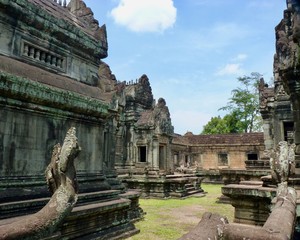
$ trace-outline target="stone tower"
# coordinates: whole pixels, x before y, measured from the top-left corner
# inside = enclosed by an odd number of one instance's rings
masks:
[[[108,45],[105,25],[100,27],[91,10],[82,0],[71,0],[67,7],[66,1],[38,0],[0,0],[0,142],[0,187],[1,219],[29,214],[41,208],[49,195],[44,180],[44,171],[50,160],[52,148],[57,142],[61,142],[67,130],[71,127],[76,127],[79,141],[82,151],[76,163],[80,193],[78,203],[71,215],[56,233],[68,239],[83,236],[114,236],[138,232],[130,220],[141,217],[138,202],[139,195],[135,192],[126,192],[123,186],[117,178],[115,168],[115,136],[119,115],[116,98],[117,93],[115,77],[105,74],[110,68],[100,60],[107,56]]]

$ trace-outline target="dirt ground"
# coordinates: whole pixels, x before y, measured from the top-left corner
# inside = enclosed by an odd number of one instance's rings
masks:
[[[217,202],[219,197],[221,196],[221,189],[222,185],[203,185],[203,189],[208,192],[204,197],[190,197],[183,200],[177,199],[160,200],[154,199],[140,199],[140,205],[146,213],[144,220],[140,221],[135,224],[138,229],[140,229],[140,233],[127,239],[130,240],[170,240],[177,239],[195,227],[201,219],[202,215],[206,212],[218,213],[223,216],[226,216],[231,223],[233,219],[234,209],[230,204],[221,204]]]

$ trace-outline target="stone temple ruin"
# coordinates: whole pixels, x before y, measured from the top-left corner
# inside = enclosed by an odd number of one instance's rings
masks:
[[[38,211],[47,203],[50,195],[44,180],[44,172],[50,161],[52,149],[57,142],[62,142],[67,130],[72,127],[76,128],[80,146],[82,150],[75,163],[79,188],[78,201],[73,210],[61,225],[51,233],[51,239],[71,239],[112,238],[131,235],[138,232],[132,221],[142,218],[143,213],[139,206],[139,193],[135,191],[127,191],[118,178],[115,168],[115,150],[120,144],[116,140],[122,108],[121,104],[124,93],[122,87],[110,73],[108,66],[100,60],[106,57],[108,48],[105,25],[100,27],[91,10],[80,0],[72,0],[67,6],[60,1],[42,0],[0,0],[0,7],[0,94],[0,213],[0,225],[5,225]]]
[[[260,181],[240,181],[239,184],[230,184],[223,187],[222,192],[225,196],[229,197],[231,203],[235,208],[235,223],[248,224],[248,226],[238,224],[226,227],[223,236],[231,236],[227,239],[239,239],[242,237],[249,237],[248,231],[252,229],[257,234],[251,235],[257,239],[268,239],[266,233],[272,231],[282,235],[272,236],[272,239],[299,239],[299,188],[300,172],[299,168],[300,154],[300,138],[299,131],[300,127],[299,116],[299,72],[300,66],[299,57],[299,49],[300,37],[299,33],[300,25],[300,1],[287,1],[287,8],[284,12],[282,21],[275,27],[276,35],[276,53],[274,57],[274,87],[269,87],[262,78],[259,86],[260,94],[260,111],[263,119],[264,127],[264,135],[265,149],[264,158],[268,158],[270,162],[270,175],[262,177]],[[253,228],[249,225],[256,225],[263,227]],[[270,223],[274,224],[270,229]],[[219,217],[214,216],[216,220]]]
[[[200,185],[202,178],[194,172],[174,176],[174,168],[171,145],[174,133],[169,111],[164,99],[154,100],[148,77],[144,74],[136,82],[118,82],[107,64],[102,61],[107,55],[108,48],[105,24],[101,27],[90,9],[80,0],[71,0],[67,6],[65,1],[39,0],[0,0],[0,96],[0,212],[0,226],[9,226],[13,221],[20,222],[24,217],[39,211],[47,204],[50,196],[44,178],[44,172],[51,159],[51,153],[55,144],[62,141],[68,129],[75,127],[81,151],[74,164],[77,172],[78,200],[72,211],[58,228],[51,230],[50,239],[118,238],[129,236],[138,232],[133,222],[142,218],[144,213],[139,206],[139,195],[149,197],[183,197],[187,195],[202,192]]]
[[[264,133],[207,136],[188,133],[184,137],[174,133],[169,110],[164,99],[154,100],[148,76],[143,75],[135,81],[125,82],[118,81],[106,63],[102,61],[107,56],[108,48],[106,27],[99,25],[92,12],[82,0],[71,0],[67,6],[66,1],[48,0],[0,0],[0,190],[0,235],[8,228],[39,216],[47,209],[49,198],[53,201],[56,191],[65,181],[65,174],[69,177],[70,200],[67,210],[53,215],[54,222],[63,215],[58,224],[50,230],[45,226],[47,234],[36,236],[36,239],[115,239],[127,237],[140,232],[134,225],[134,221],[142,219],[144,214],[139,205],[139,197],[180,198],[195,194],[202,194],[201,184],[202,180],[231,183],[223,188],[223,192],[235,207],[235,222],[263,225],[268,218],[272,201],[276,194],[274,178],[264,177],[261,185],[260,177],[270,173],[270,159],[272,150],[282,141],[294,142],[292,174],[288,179],[289,186],[299,186],[300,137],[299,133],[298,92],[297,82],[299,64],[298,57],[299,24],[298,1],[289,2],[282,21],[276,28],[276,54],[274,63],[275,87],[270,89],[261,79],[260,90],[261,113],[264,121]],[[73,157],[67,167],[58,167],[52,162],[59,162],[57,142],[62,142],[76,128],[80,154]],[[47,182],[54,193],[51,199],[45,181],[45,168]],[[292,203],[295,198],[293,193],[288,196]],[[25,238],[27,232],[16,232]],[[277,165],[271,165],[272,169],[278,169]],[[73,166],[76,170],[75,178]]]

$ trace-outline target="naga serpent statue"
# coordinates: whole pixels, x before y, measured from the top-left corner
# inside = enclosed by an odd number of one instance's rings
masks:
[[[80,148],[77,141],[76,132],[75,128],[71,127],[67,133],[63,145],[58,144],[54,146],[54,148],[50,164],[48,166],[45,172],[47,183],[52,196],[48,203],[37,213],[20,218],[20,220],[0,226],[0,240],[25,239],[25,240],[40,239],[53,233],[62,222],[71,212],[77,200],[78,187],[77,186],[76,171],[74,165],[74,161],[80,152]]]

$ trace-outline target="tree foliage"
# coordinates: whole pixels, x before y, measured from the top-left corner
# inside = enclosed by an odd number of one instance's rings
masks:
[[[202,134],[216,134],[233,133],[252,132],[261,130],[261,118],[259,114],[259,98],[258,87],[259,81],[262,75],[258,73],[251,73],[251,76],[244,76],[237,79],[241,86],[237,88],[232,90],[232,96],[226,106],[219,109],[229,113],[222,118],[220,116],[212,118],[203,128]]]
[[[203,128],[202,134],[223,134],[228,133],[228,130],[225,121],[219,116],[217,117],[212,117],[211,119]]]
[[[235,133],[239,133],[243,131],[240,121],[237,114],[234,112],[230,114],[225,115],[222,119],[220,116],[216,117],[212,117],[211,119],[203,128],[202,134],[220,134]]]

